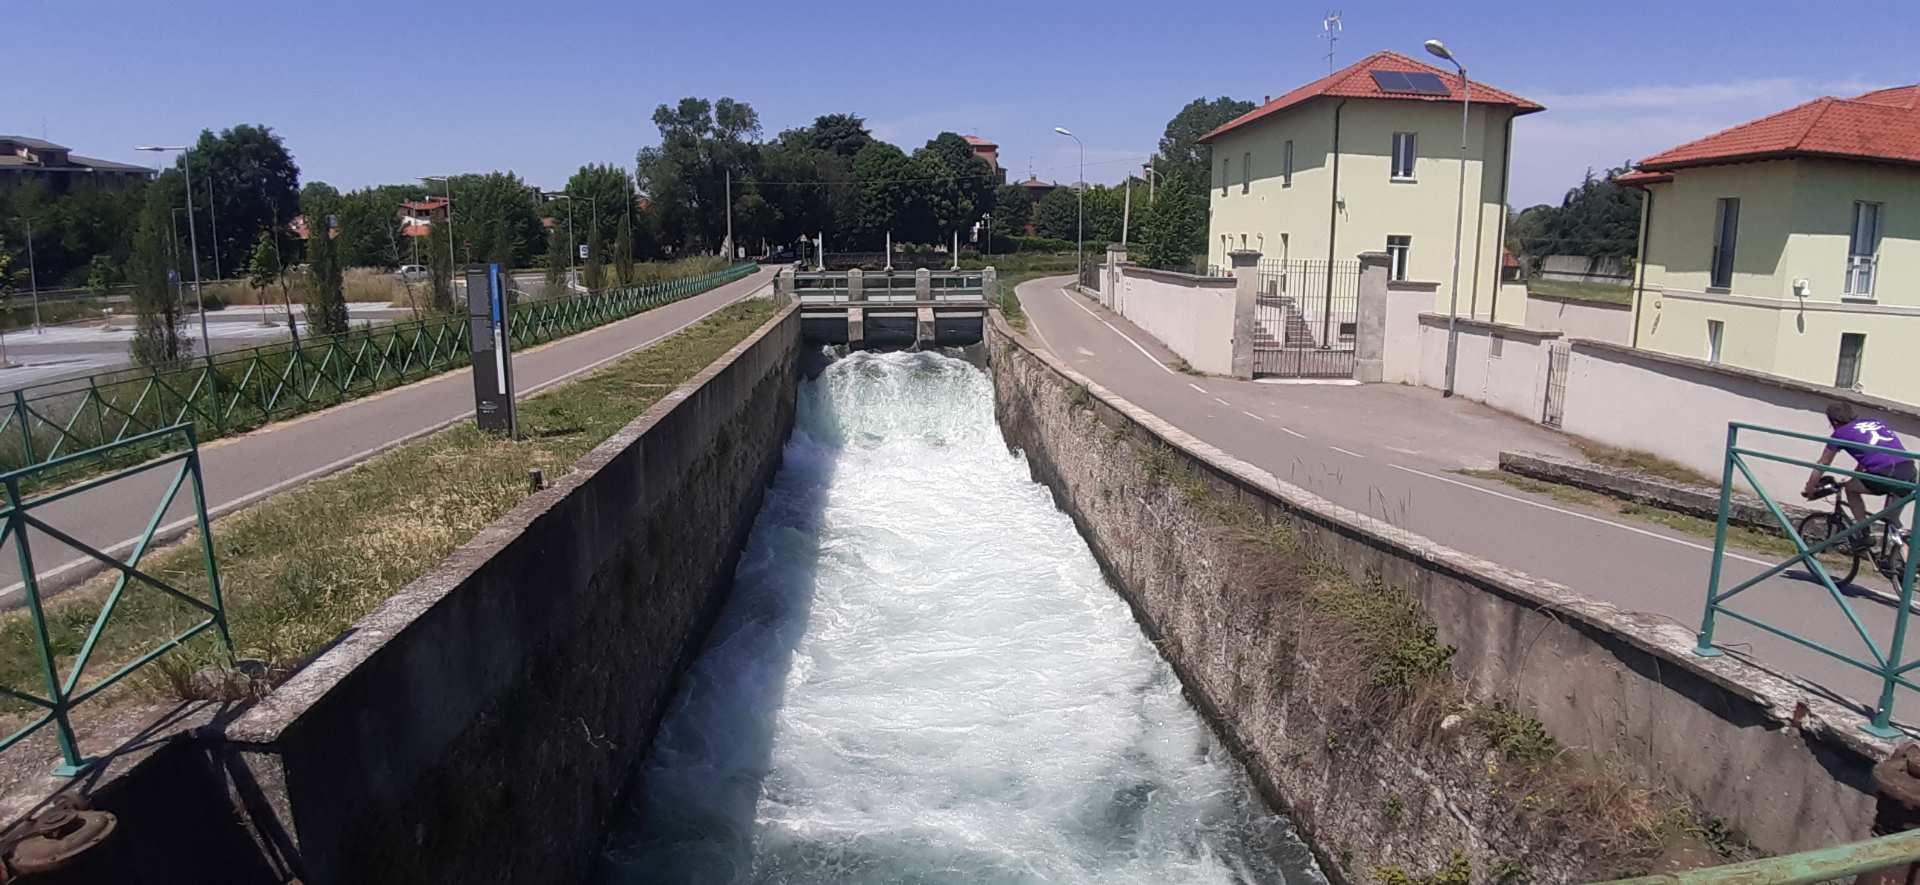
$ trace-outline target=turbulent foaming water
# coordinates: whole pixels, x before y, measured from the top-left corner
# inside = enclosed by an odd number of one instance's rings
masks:
[[[1140,631],[1072,525],[1004,444],[993,418],[990,379],[966,362],[931,353],[855,353],[802,386],[795,431],[741,561],[728,605],[666,716],[634,799],[608,840],[605,882],[722,883],[1322,883],[1304,846],[1250,791],[1243,773],[1181,696],[1178,680]]]

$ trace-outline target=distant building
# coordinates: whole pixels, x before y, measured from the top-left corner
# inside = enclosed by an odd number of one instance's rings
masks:
[[[400,213],[403,235],[415,237],[429,235],[434,222],[447,216],[448,198],[435,196],[423,199],[406,201],[401,204]]]
[[[1043,182],[1031,176],[1026,180],[1017,184],[1025,190],[1032,202],[1036,205],[1048,194],[1061,186],[1056,182]]]
[[[33,182],[43,182],[48,191],[57,194],[80,190],[123,190],[145,182],[155,174],[152,168],[72,155],[67,147],[39,139],[13,135],[0,135],[0,192],[14,191]]]
[[[1634,346],[1920,404],[1920,376],[1914,372],[1916,348],[1920,348],[1920,83],[1870,92],[1849,98],[1823,97],[1650,156],[1616,181],[1643,188],[1642,248],[1634,307]]]
[[[974,135],[965,135],[964,139],[973,149],[975,155],[987,161],[995,176],[996,184],[1006,184],[1006,171],[998,162],[998,145]]]

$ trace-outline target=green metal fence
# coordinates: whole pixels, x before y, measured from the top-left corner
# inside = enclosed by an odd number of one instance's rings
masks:
[[[179,424],[96,449],[82,451],[0,475],[5,495],[0,547],[12,542],[23,581],[18,587],[27,608],[44,695],[0,684],[0,694],[43,712],[0,742],[2,752],[51,724],[55,728],[62,759],[55,773],[71,776],[85,770],[90,762],[81,752],[70,719],[70,710],[206,630],[215,631],[231,662],[232,649],[211,535],[194,424]],[[45,507],[67,498],[120,483],[130,477],[177,465],[173,478],[125,561],[78,539],[40,514]],[[28,530],[88,556],[119,574],[63,675],[57,658],[66,657],[51,635]],[[82,681],[119,604],[130,590],[160,592],[184,604],[199,620],[171,638],[144,649],[109,674],[88,684]],[[190,480],[207,584],[204,598],[141,570],[140,565],[169,509]],[[79,462],[111,459],[121,447],[144,453],[158,447],[177,448],[176,453],[34,497],[24,495],[21,486],[36,475]]]
[[[1609,885],[1810,885],[1821,882],[1848,882],[1860,875],[1920,861],[1920,829],[1816,850],[1722,866],[1620,880]],[[1903,877],[1895,877],[1890,881],[1901,881]]]
[[[299,347],[287,344],[222,353],[165,369],[111,373],[45,383],[13,391],[10,403],[0,403],[0,471],[59,461],[67,454],[127,441],[181,423],[195,423],[202,440],[222,437],[462,366],[470,359],[469,327],[465,317],[442,317],[301,340]],[[711,274],[561,298],[524,301],[512,307],[512,334],[515,347],[533,346],[632,315],[747,276],[755,265],[742,264]],[[149,449],[121,451],[121,456],[135,460],[154,452]]]
[[[1913,599],[1916,557],[1909,551],[1893,574],[1879,575],[1876,568],[1867,571],[1891,582],[1898,603],[1890,642],[1884,647],[1874,639],[1820,558],[1822,554],[1841,551],[1857,537],[1870,537],[1875,522],[1898,514],[1916,499],[1917,484],[1834,466],[1822,467],[1814,462],[1763,451],[1741,444],[1741,433],[1825,446],[1832,441],[1827,437],[1734,422],[1729,424],[1714,549],[1705,606],[1695,654],[1712,657],[1723,653],[1712,644],[1717,616],[1729,617],[1821,653],[1872,674],[1882,682],[1873,718],[1862,729],[1878,737],[1893,738],[1903,733],[1891,723],[1897,687],[1920,690],[1909,674],[1920,666],[1920,661],[1905,662],[1905,643]],[[1815,468],[1852,478],[1868,477],[1899,492],[1886,497],[1882,508],[1811,545],[1755,474],[1750,462],[1756,460]],[[1797,564],[1805,566],[1856,633],[1867,656],[1859,657],[1728,607],[1728,601]],[[1721,587],[1726,554],[1728,521],[1736,474],[1754,489],[1796,551],[1794,555],[1723,591]],[[1848,448],[1914,458],[1915,454],[1901,450],[1850,444]]]

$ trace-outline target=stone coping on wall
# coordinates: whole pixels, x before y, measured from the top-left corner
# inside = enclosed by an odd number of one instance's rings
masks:
[[[1593,300],[1570,296],[1536,293],[1528,289],[1527,300],[1533,300],[1613,311],[1629,312],[1633,309],[1631,303]]]
[[[351,626],[346,635],[224,729],[224,739],[237,743],[271,744],[351,674],[515,540],[535,521],[558,505],[709,382],[798,312],[799,302],[791,302],[766,323],[574,463],[571,469],[543,490],[530,495],[425,574],[406,585],[375,610]]]
[[[1650,365],[1658,370],[1667,369],[1689,370],[1827,399],[1845,401],[1883,415],[1892,416],[1920,426],[1920,407],[1849,390],[1814,384],[1764,372],[1647,350],[1594,339],[1576,338],[1570,340],[1572,351],[1616,362],[1637,362]]]
[[[1440,285],[1438,282],[1429,282],[1398,280],[1388,280],[1387,287],[1388,292],[1402,292],[1437,293]]]
[[[1563,337],[1563,333],[1556,330],[1540,330],[1458,316],[1455,321],[1459,328],[1480,332],[1507,339],[1538,341],[1557,339]],[[1450,320],[1446,315],[1431,313],[1422,313],[1418,318],[1423,326],[1445,328]]]
[[[1234,288],[1237,284],[1236,278],[1204,276],[1146,267],[1128,262],[1120,265],[1124,274],[1186,285],[1223,288]]]
[[[1170,446],[1247,489],[1270,498],[1293,513],[1417,565],[1576,624],[1583,629],[1611,637],[1660,661],[1660,665],[1684,671],[1754,705],[1773,728],[1796,728],[1805,739],[1872,763],[1892,755],[1896,742],[1871,737],[1857,727],[1866,715],[1774,672],[1730,654],[1708,659],[1690,653],[1697,641],[1693,631],[1660,616],[1631,611],[1583,595],[1566,586],[1461,552],[1373,517],[1340,506],[1204,442],[1154,414],[1118,396],[1011,329],[997,309],[990,311],[994,332]]]

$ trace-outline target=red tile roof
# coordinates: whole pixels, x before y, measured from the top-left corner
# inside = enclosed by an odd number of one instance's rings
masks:
[[[1334,97],[1384,99],[1440,102],[1459,101],[1459,78],[1455,72],[1446,71],[1393,51],[1380,51],[1325,77],[1300,87],[1206,133],[1198,140],[1204,143],[1232,130],[1311,99],[1326,96]],[[1438,73],[1449,91],[1446,95],[1386,92],[1377,85],[1370,74],[1377,71]],[[1477,81],[1470,81],[1472,102],[1510,106],[1518,115],[1545,110],[1544,106]]]
[[[1637,165],[1639,172],[1621,178],[1628,183],[1638,175],[1709,164],[1802,156],[1843,158],[1885,162],[1920,164],[1920,84],[1873,91],[1850,99],[1824,97],[1715,133],[1646,158]]]
[[[968,144],[978,147],[998,147],[998,145],[975,135],[964,135],[963,138]]]

